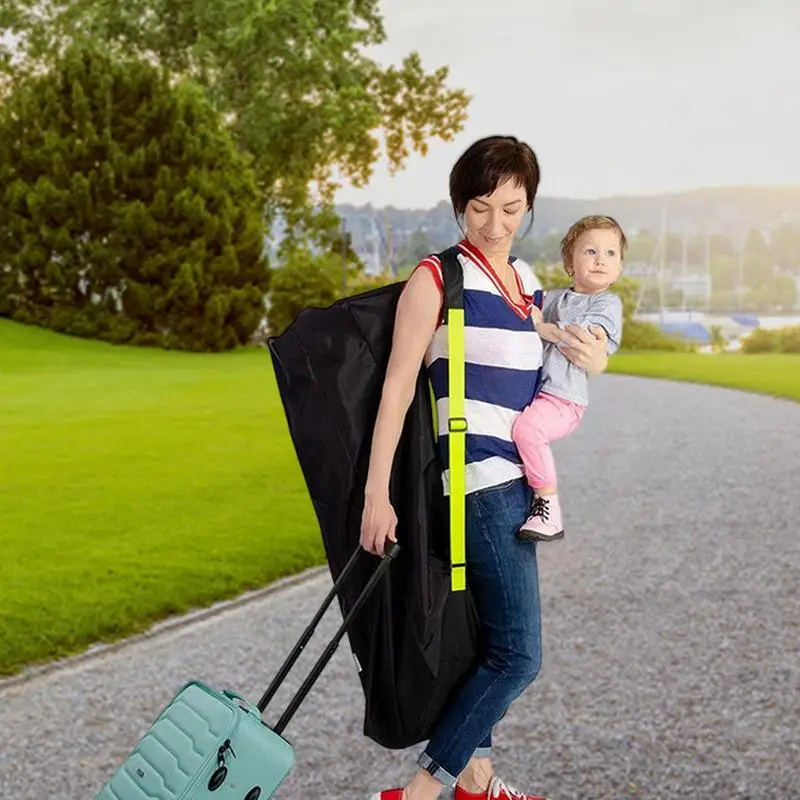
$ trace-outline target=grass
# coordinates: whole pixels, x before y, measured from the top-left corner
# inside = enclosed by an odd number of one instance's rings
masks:
[[[71,338],[0,320],[0,675],[13,674],[27,665],[79,652],[92,643],[130,635],[169,615],[204,606],[324,561],[322,542],[289,437],[267,352],[252,350],[216,355],[198,355],[119,347]],[[621,353],[611,360],[610,372],[718,384],[800,400],[800,356],[710,356],[663,353]]]
[[[120,347],[74,339],[0,319],[0,675],[12,674],[26,665],[78,652],[93,642],[118,638],[149,627],[155,620],[236,595],[325,560],[312,509],[290,440],[267,352],[252,350],[216,355],[199,355]]]
[[[706,384],[738,389],[800,401],[800,355],[790,354],[730,354],[712,355],[660,352],[627,353],[623,351],[610,359],[608,372]]]

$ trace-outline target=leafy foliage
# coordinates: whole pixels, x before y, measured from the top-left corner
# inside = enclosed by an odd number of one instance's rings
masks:
[[[262,208],[252,170],[197,87],[185,82],[172,87],[166,73],[141,60],[111,58],[94,47],[74,46],[47,73],[20,82],[0,110],[0,196],[5,213],[0,222],[0,315],[73,334],[121,342],[194,350],[225,350],[246,341],[262,314],[270,276],[263,258]]]
[[[742,340],[742,352],[750,354],[759,353],[791,353],[800,354],[800,326],[790,326],[772,330],[761,328],[756,329],[748,336]]]
[[[281,267],[275,270],[269,300],[268,318],[270,335],[280,335],[303,309],[315,307],[326,307],[339,299],[378,288],[397,279],[386,275],[366,275],[360,267],[354,267],[351,262],[344,261],[344,275],[342,257],[333,251],[313,254],[303,247],[297,247],[287,253]]]
[[[283,332],[303,309],[314,307],[326,307],[335,301],[340,295],[332,263],[333,258],[329,254],[314,255],[304,248],[298,248],[289,253],[282,266],[275,271],[269,298],[269,308],[268,315],[270,334],[277,335]]]
[[[634,319],[629,322],[624,329],[621,350],[628,351],[640,351],[693,352],[697,349],[692,342],[687,341],[676,335],[667,335],[655,324]]]
[[[463,91],[446,87],[448,68],[426,72],[417,53],[412,53],[398,66],[383,67],[366,55],[366,50],[386,40],[377,0],[192,0],[0,0],[0,19],[12,33],[18,34],[16,69],[36,69],[52,60],[72,41],[83,36],[117,50],[153,60],[174,76],[189,77],[204,87],[211,102],[229,125],[238,145],[251,154],[259,187],[272,209],[281,209],[291,231],[301,223],[312,230],[329,224],[329,217],[315,219],[311,190],[316,189],[323,204],[330,202],[337,173],[359,186],[367,182],[383,141],[391,170],[399,169],[411,150],[425,154],[430,136],[449,141],[462,128],[469,99]]]

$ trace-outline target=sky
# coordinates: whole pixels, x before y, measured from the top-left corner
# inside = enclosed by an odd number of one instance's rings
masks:
[[[388,41],[369,53],[381,63],[399,63],[411,50],[418,50],[428,71],[448,64],[451,85],[463,88],[473,96],[465,129],[449,144],[432,139],[427,157],[412,155],[405,169],[392,179],[382,159],[366,189],[341,188],[337,202],[427,208],[447,198],[448,173],[455,160],[476,138],[497,133],[516,135],[536,150],[542,169],[541,195],[580,198],[679,191],[705,186],[768,185],[800,185],[800,0],[587,0],[381,0]]]

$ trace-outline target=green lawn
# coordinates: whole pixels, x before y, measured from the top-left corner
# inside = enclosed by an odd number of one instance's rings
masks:
[[[800,401],[800,355],[788,354],[725,354],[717,355],[666,353],[623,353],[614,356],[609,363],[609,372],[716,385],[776,396]]]
[[[199,355],[118,347],[66,337],[0,320],[0,674],[11,674],[27,664],[80,651],[92,642],[117,638],[145,628],[159,618],[241,593],[325,560],[320,537],[289,437],[267,352],[250,350],[218,355]]]
[[[77,652],[94,642],[126,636],[168,615],[203,606],[325,561],[320,537],[287,431],[267,352],[251,350],[219,355],[197,355],[118,347],[66,337],[0,320],[0,675],[14,673],[26,665]],[[713,383],[800,399],[800,356],[718,356],[622,353],[611,360],[612,372]]]

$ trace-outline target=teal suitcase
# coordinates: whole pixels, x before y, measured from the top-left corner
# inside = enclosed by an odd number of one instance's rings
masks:
[[[275,725],[270,727],[262,718],[262,714],[311,637],[319,622],[363,552],[358,548],[262,697],[255,705],[235,692],[215,689],[197,681],[188,682],[180,689],[115,773],[96,796],[94,800],[265,800],[272,797],[294,765],[294,748],[282,735],[286,726],[329,661],[355,615],[369,596],[399,550],[398,544],[390,543],[385,554],[331,641],[323,652]]]

